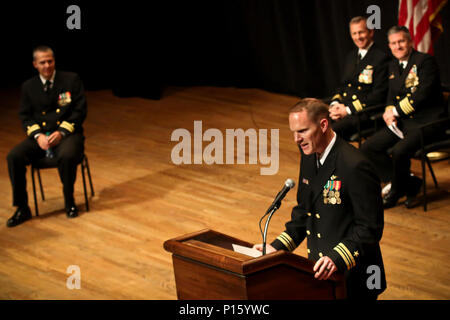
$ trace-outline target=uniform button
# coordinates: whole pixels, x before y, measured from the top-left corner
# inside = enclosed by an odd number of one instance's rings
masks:
[[[55,122],[58,124],[56,125],[60,125],[60,121]]]
[[[401,98],[398,96],[396,96],[396,99],[399,100]]]
[[[366,104],[362,104],[363,107],[366,107]]]
[[[320,215],[318,214],[316,214],[316,218],[319,219],[320,219]]]
[[[318,238],[321,238],[321,234],[319,232],[317,235]]]
[[[354,94],[352,97],[353,100],[356,100],[357,98],[356,94],[355,96]]]
[[[407,93],[408,98],[410,96],[412,95],[409,93]]]
[[[309,212],[306,214],[309,216],[311,216],[311,213]]]
[[[361,86],[358,86],[358,90],[361,90],[362,89]]]
[[[47,113],[44,111],[43,110],[42,115],[45,115]]]
[[[306,231],[307,235],[310,235],[310,231],[308,230]]]
[[[319,257],[322,258],[323,257],[323,253],[321,252],[319,252]]]
[[[351,87],[352,86],[351,83],[348,83],[348,87]]]
[[[46,126],[46,122],[43,122],[42,125],[45,126]]]
[[[413,104],[415,102],[412,100],[410,100],[410,103]]]
[[[56,111],[56,113],[60,113],[60,109],[58,108]]]
[[[346,97],[347,95],[346,91],[345,93],[344,91],[343,96]]]
[[[307,253],[310,254],[311,253],[310,249],[307,249]]]

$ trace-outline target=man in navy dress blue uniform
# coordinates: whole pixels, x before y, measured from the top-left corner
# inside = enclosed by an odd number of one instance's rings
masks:
[[[55,70],[55,59],[52,49],[46,46],[40,46],[33,50],[33,65],[37,70],[39,74],[25,82],[22,87],[19,115],[27,138],[11,150],[7,157],[8,168],[13,192],[13,204],[17,209],[14,214],[7,222],[7,227],[13,227],[31,218],[31,212],[28,203],[28,197],[26,189],[26,166],[32,162],[50,155],[57,162],[60,178],[63,184],[63,192],[67,217],[72,218],[77,216],[78,212],[73,195],[77,166],[81,161],[84,151],[84,140],[82,124],[86,116],[87,108],[83,85],[78,75],[74,73]]]
[[[330,125],[328,106],[319,100],[310,98],[302,100],[290,110],[289,125],[301,153],[300,175],[297,196],[298,205],[293,208],[290,221],[286,223],[286,228],[267,248],[267,254],[279,250],[294,251],[306,237],[308,249],[308,258],[316,262],[314,267],[315,277],[320,280],[326,280],[336,271],[344,272],[346,281],[347,297],[351,299],[376,299],[379,294],[385,290],[386,284],[383,261],[379,244],[382,235],[384,223],[380,182],[370,163],[361,152],[336,135]],[[368,267],[377,269],[379,273],[379,282],[374,286],[368,286]],[[261,250],[261,245],[255,245],[256,249]]]

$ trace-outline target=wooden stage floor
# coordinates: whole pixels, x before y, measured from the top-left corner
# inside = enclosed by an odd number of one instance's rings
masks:
[[[271,93],[256,89],[192,87],[188,88],[168,88],[160,102],[138,98],[117,98],[109,91],[88,91],[88,117],[85,123],[86,144],[96,195],[91,201],[91,211],[85,213],[81,174],[79,169],[75,196],[80,209],[80,217],[67,220],[63,208],[62,188],[56,170],[44,170],[42,175],[47,201],[39,203],[41,215],[15,228],[6,228],[6,220],[13,214],[11,190],[5,157],[10,149],[24,138],[17,114],[20,90],[0,90],[0,299],[177,299],[170,253],[163,250],[163,242],[170,238],[208,228],[254,243],[261,242],[258,221],[287,178],[298,179],[299,153],[288,127],[287,110],[298,100],[294,97]],[[450,299],[449,255],[450,185],[449,162],[445,161],[433,165],[441,187],[435,190],[429,178],[430,196],[429,211],[425,213],[420,206],[410,210],[401,206],[385,211],[385,227],[381,245],[387,274],[388,288],[379,299]],[[203,133],[207,128],[216,128],[225,135],[226,129],[279,129],[279,169],[276,175],[260,175],[260,169],[268,166],[261,163],[253,164],[174,164],[170,155],[177,142],[171,141],[171,134],[178,128],[184,128],[194,134],[194,120],[201,120]],[[295,192],[290,192],[270,224],[269,239],[273,239],[282,231],[295,203]],[[66,288],[68,266],[77,265],[81,272],[81,290]],[[29,174],[27,172],[30,207],[34,210]],[[304,242],[295,252],[306,256],[306,246]],[[419,163],[413,161],[413,171],[420,176]]]

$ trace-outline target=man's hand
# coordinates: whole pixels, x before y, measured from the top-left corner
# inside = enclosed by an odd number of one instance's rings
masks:
[[[56,131],[49,135],[48,138],[48,142],[50,147],[53,147],[59,144],[62,138],[62,135],[60,131]]]
[[[393,109],[391,108],[387,108],[383,114],[383,118],[387,126],[391,125],[393,123],[397,124],[397,120],[393,112]]]
[[[41,134],[36,138],[37,142],[41,149],[46,150],[48,150],[50,147],[47,137],[43,134]]]
[[[334,263],[328,256],[324,256],[317,261],[313,268],[313,271],[317,273],[315,273],[315,278],[319,280],[327,280],[337,269],[336,265]]]
[[[266,254],[273,253],[271,252],[275,252],[277,251],[274,247],[269,244],[266,244]],[[262,252],[263,248],[263,245],[261,244],[255,244],[252,248]]]
[[[330,114],[330,118],[333,120],[338,120],[343,118],[348,115],[345,105],[344,105],[340,103],[337,103],[330,106],[329,110]]]

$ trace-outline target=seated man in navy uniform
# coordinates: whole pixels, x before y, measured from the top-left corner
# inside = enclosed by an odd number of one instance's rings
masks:
[[[340,136],[348,141],[352,135],[357,132],[357,118],[356,114],[368,107],[381,104],[385,102],[388,88],[387,77],[388,79],[387,68],[389,59],[388,55],[378,48],[373,41],[374,30],[367,28],[365,17],[355,17],[349,22],[350,34],[354,43],[357,48],[349,52],[346,57],[340,86],[333,97],[330,106],[330,116],[333,121],[332,126],[334,131]],[[371,123],[368,114],[365,113],[361,115],[361,129],[368,127]]]
[[[385,111],[383,116],[386,126],[371,137],[362,145],[361,149],[373,163],[381,179],[385,181],[391,181],[391,189],[383,200],[385,209],[395,206],[400,198],[406,195],[407,199],[404,205],[411,207],[415,195],[419,194],[422,180],[410,174],[411,159],[420,147],[421,143],[421,134],[419,126],[423,124],[437,119],[445,114],[438,67],[433,57],[427,54],[415,51],[409,30],[405,27],[394,26],[388,32],[389,46],[395,59],[389,63],[389,88]],[[439,132],[439,127],[425,132],[425,139],[429,139]],[[386,151],[392,148],[391,155]]]
[[[8,168],[13,192],[13,204],[17,209],[14,214],[7,222],[7,227],[13,227],[31,218],[31,212],[28,203],[28,197],[26,189],[26,166],[38,159],[46,157],[54,157],[57,162],[60,178],[62,182],[67,217],[72,218],[76,217],[78,213],[73,194],[77,168],[77,164],[81,162],[84,151],[84,140],[82,124],[86,116],[87,108],[83,85],[79,77],[74,73],[59,71],[55,71],[55,59],[52,49],[46,46],[40,46],[33,50],[33,65],[37,70],[39,74],[25,82],[22,87],[19,115],[24,130],[28,137],[10,151],[7,157]]]
[[[308,258],[316,262],[313,270],[317,279],[325,280],[338,270],[344,272],[346,281],[347,295],[348,299],[375,299],[386,289],[386,283],[383,262],[379,242],[382,236],[384,221],[380,182],[370,163],[361,152],[336,135],[330,125],[328,106],[319,100],[310,98],[302,100],[291,109],[289,116],[289,125],[301,153],[300,175],[297,196],[298,205],[293,208],[290,222],[286,222],[286,230],[277,237],[267,248],[267,254],[279,250],[293,251],[307,238]],[[369,267],[379,270],[379,282],[373,286],[367,285],[369,275],[367,271]],[[262,246],[258,243],[254,248],[261,250]]]

